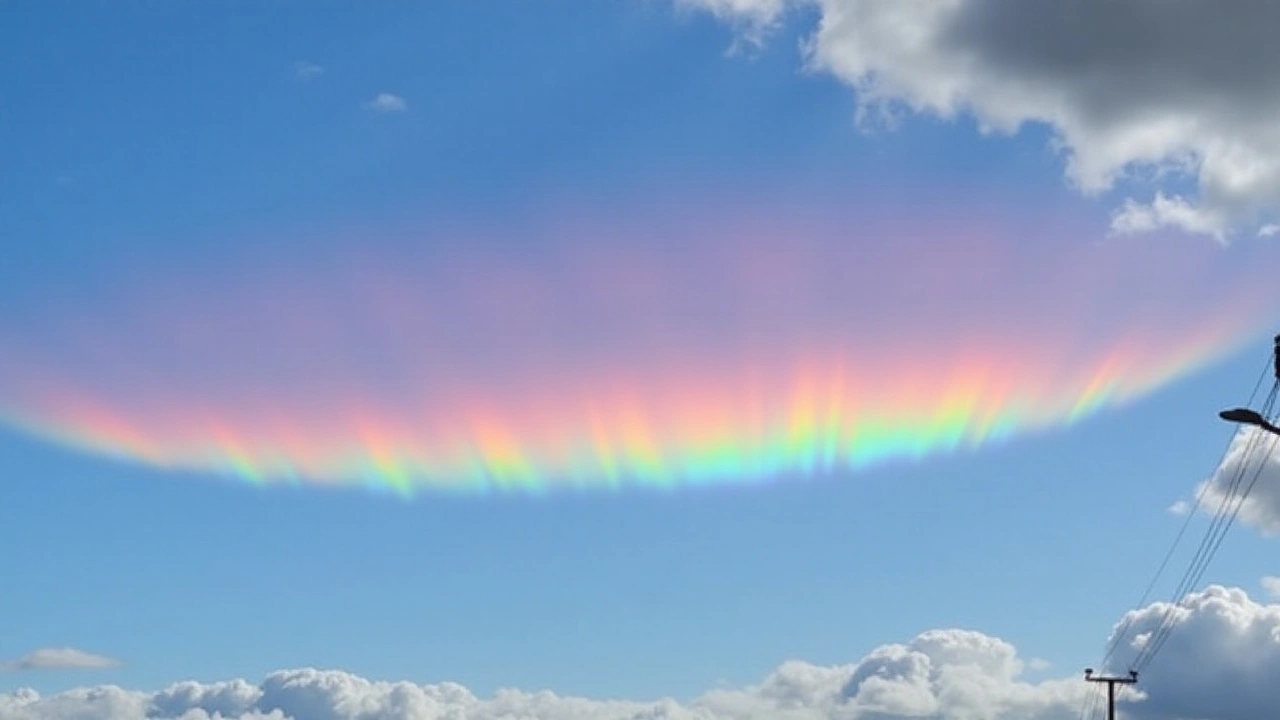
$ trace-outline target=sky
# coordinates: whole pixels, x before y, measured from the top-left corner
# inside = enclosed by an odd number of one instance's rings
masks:
[[[1165,605],[1211,518],[1188,503],[1222,500],[1253,445],[1215,413],[1248,402],[1280,328],[1280,155],[1273,2],[1088,5],[1032,0],[627,0],[611,3],[128,3],[6,3],[0,10],[0,243],[0,662],[0,719],[425,720],[431,718],[1076,718],[1097,709],[1080,671],[1098,664],[1118,622],[1117,672],[1141,653],[1141,636],[1173,618],[1170,638],[1121,707],[1126,718],[1253,718],[1280,700],[1268,678],[1280,670],[1279,466],[1272,455],[1212,566],[1175,612]],[[1149,598],[1139,596],[1185,522],[1188,538]]]

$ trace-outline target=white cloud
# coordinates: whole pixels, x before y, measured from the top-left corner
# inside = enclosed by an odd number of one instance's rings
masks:
[[[1258,237],[1269,237],[1280,233],[1280,224],[1267,224],[1258,229]]]
[[[397,112],[407,110],[407,102],[401,97],[391,93],[384,92],[379,94],[372,100],[365,104],[369,108],[381,112]]]
[[[118,660],[72,648],[45,648],[36,650],[14,660],[0,663],[0,671],[16,671],[50,669],[98,669],[114,667],[120,664]]]
[[[294,71],[296,76],[301,79],[306,80],[312,79],[321,75],[324,71],[323,67],[314,63],[306,61],[299,61],[294,64]]]
[[[789,0],[677,0],[678,5],[689,8],[699,8],[710,11],[714,15],[723,20],[766,28],[775,26],[786,10],[788,5],[794,3]]]
[[[734,689],[715,689],[685,703],[667,699],[636,701],[593,699],[507,689],[482,699],[461,685],[375,681],[342,671],[307,669],[279,671],[257,683],[241,680],[217,683],[182,682],[158,692],[129,691],[112,686],[78,689],[46,696],[27,689],[0,695],[0,720],[369,720],[832,720],[1076,720],[1089,688],[1077,674],[1036,682],[1024,680],[1024,671],[1044,664],[1021,659],[1011,644],[977,632],[955,629],[927,631],[906,643],[881,646],[851,665],[821,666],[797,661],[784,664],[758,684]],[[1173,720],[1177,719],[1256,720],[1280,705],[1280,607],[1252,601],[1243,590],[1214,587],[1193,595],[1173,611],[1161,602],[1133,612],[1124,618],[1132,632],[1115,657],[1115,668],[1125,668],[1169,611],[1175,626],[1168,642],[1140,678],[1139,693],[1128,694],[1122,703],[1125,720]]]
[[[1280,675],[1280,606],[1254,602],[1242,589],[1211,586],[1202,592],[1193,594],[1172,611],[1167,603],[1156,603],[1127,615],[1132,642],[1124,644],[1117,653],[1115,667],[1126,668],[1167,614],[1174,625],[1171,634],[1140,677],[1140,694],[1127,706],[1128,716],[1136,719],[1211,718],[1218,720],[1253,720],[1274,715],[1274,708],[1280,707],[1280,684],[1273,680]]]
[[[1230,511],[1239,503],[1238,521],[1248,524],[1268,536],[1280,535],[1280,447],[1276,436],[1254,427],[1243,427],[1235,435],[1219,467],[1208,480],[1201,484],[1199,490],[1203,491],[1202,510],[1212,514],[1225,507]],[[1252,484],[1252,490],[1241,504],[1238,499],[1239,495],[1231,493],[1233,484],[1241,490]],[[1222,504],[1228,497],[1233,498],[1226,506]]]
[[[1191,510],[1192,504],[1185,500],[1178,500],[1167,508],[1167,512],[1176,516],[1186,516]]]
[[[1146,233],[1165,227],[1173,227],[1190,233],[1209,235],[1221,242],[1225,241],[1229,226],[1227,220],[1218,213],[1198,207],[1179,196],[1167,197],[1158,191],[1153,201],[1147,205],[1128,198],[1121,207],[1113,213],[1111,227],[1113,232],[1120,235]]]
[[[1027,663],[1027,669],[1033,671],[1039,672],[1046,671],[1052,668],[1052,663],[1047,660],[1040,658],[1032,658]]]
[[[1272,120],[1280,111],[1280,77],[1271,71],[1280,63],[1280,44],[1273,42],[1273,28],[1280,27],[1280,3],[1246,0],[1230,3],[1169,3],[1162,0],[1114,0],[1099,3],[1031,0],[683,0],[752,30],[772,27],[791,5],[816,8],[821,20],[805,46],[809,67],[835,75],[856,91],[862,119],[890,116],[900,108],[948,119],[963,115],[975,117],[983,132],[1013,133],[1029,122],[1052,129],[1055,147],[1064,154],[1068,179],[1082,192],[1092,194],[1110,190],[1125,177],[1155,181],[1182,178],[1194,181],[1196,196],[1190,199],[1156,189],[1150,199],[1127,199],[1114,215],[1114,232],[1142,232],[1168,226],[1220,238],[1280,209],[1280,126]]]
[[[1280,600],[1280,577],[1268,576],[1261,579],[1260,584],[1271,600]]]
[[[762,43],[768,32],[776,27],[784,14],[791,0],[676,0],[677,5],[684,8],[695,8],[709,11],[718,18],[733,25],[743,39],[754,45]]]
[[[346,672],[305,669],[275,672],[257,684],[241,680],[219,683],[183,682],[156,693],[123,690],[115,687],[84,688],[47,696],[27,690],[0,696],[0,720],[49,720],[73,717],[83,720],[206,719],[243,720],[494,720],[514,718],[553,720],[886,720],[899,717],[925,717],[940,720],[1069,720],[1078,708],[1085,689],[1078,678],[1031,683],[1019,679],[1024,666],[1011,645],[976,632],[935,629],[905,644],[880,647],[855,664],[825,667],[801,662],[787,662],[758,684],[738,689],[715,690],[684,704],[671,699],[641,701],[599,700],[506,689],[484,699],[454,683],[424,684],[373,681]]]

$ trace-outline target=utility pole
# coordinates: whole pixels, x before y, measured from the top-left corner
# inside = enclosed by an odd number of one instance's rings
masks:
[[[1274,346],[1275,350],[1274,355],[1274,362],[1275,376],[1277,380],[1280,380],[1280,333],[1274,337]]]
[[[1085,678],[1087,682],[1107,683],[1108,703],[1108,720],[1115,720],[1115,688],[1116,684],[1125,685],[1136,683],[1138,675],[1137,671],[1131,670],[1128,677],[1109,676],[1093,676],[1093,668],[1085,669]]]

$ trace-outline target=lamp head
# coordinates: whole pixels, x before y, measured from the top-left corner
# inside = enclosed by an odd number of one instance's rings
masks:
[[[1219,413],[1220,418],[1229,422],[1259,426],[1264,426],[1267,424],[1265,418],[1255,411],[1245,408],[1235,408],[1233,409],[1225,410]]]

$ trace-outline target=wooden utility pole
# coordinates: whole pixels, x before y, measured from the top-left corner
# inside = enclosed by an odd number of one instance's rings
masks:
[[[1122,677],[1094,676],[1092,667],[1085,670],[1085,680],[1091,682],[1107,683],[1108,703],[1108,720],[1115,720],[1115,686],[1118,684],[1124,685],[1136,683],[1138,674],[1137,671],[1131,670],[1128,677]]]

